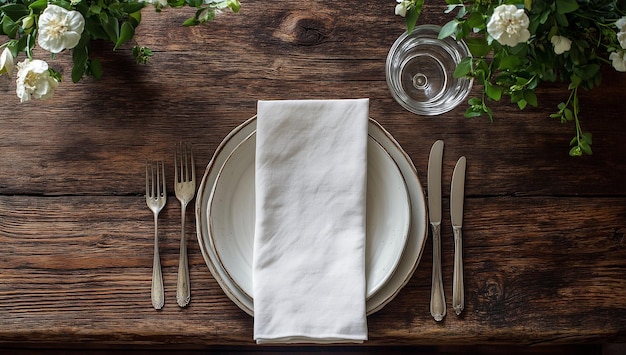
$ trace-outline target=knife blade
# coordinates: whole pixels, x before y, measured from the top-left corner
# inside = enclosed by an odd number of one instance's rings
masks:
[[[465,184],[466,159],[463,155],[458,160],[455,166],[452,177],[450,202],[451,220],[453,230],[455,251],[454,249],[453,290],[452,304],[456,314],[460,315],[464,308],[464,294],[463,271],[462,242],[462,233],[464,194]]]
[[[442,140],[437,140],[431,148],[429,157],[427,181],[428,183],[428,196],[429,216],[433,239],[433,261],[430,311],[433,318],[437,321],[441,321],[446,316],[446,305],[442,279],[441,266],[441,239],[440,234],[442,215],[441,185],[442,163],[444,143]]]

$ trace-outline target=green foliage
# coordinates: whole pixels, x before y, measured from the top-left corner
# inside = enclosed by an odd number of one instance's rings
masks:
[[[485,115],[492,121],[494,115],[488,104],[506,97],[521,109],[539,104],[536,89],[541,82],[568,82],[569,98],[557,106],[557,112],[549,116],[567,124],[574,124],[575,135],[571,142],[570,156],[579,156],[591,153],[592,135],[581,128],[579,89],[590,90],[601,85],[601,66],[608,63],[609,52],[624,51],[617,39],[615,22],[626,14],[626,0],[550,0],[546,1],[532,0],[446,0],[447,5],[446,13],[454,14],[454,18],[441,28],[439,38],[453,37],[465,41],[472,56],[461,60],[454,73],[455,77],[467,76],[473,78],[475,83],[482,86],[482,95],[478,98],[470,98],[465,117],[475,117]],[[513,47],[502,45],[488,33],[487,26],[495,8],[503,4],[511,4],[524,10],[529,19],[530,39]],[[572,41],[569,50],[559,54],[555,52],[551,39],[558,34]]]
[[[80,12],[86,22],[78,45],[71,49],[72,53],[73,66],[71,76],[73,82],[77,82],[86,75],[100,78],[102,74],[102,69],[100,61],[91,57],[90,45],[93,40],[103,40],[111,42],[114,46],[114,50],[134,39],[136,29],[141,23],[141,11],[148,3],[136,0],[0,0],[0,34],[6,35],[9,40],[1,46],[9,47],[14,57],[22,52],[32,59],[32,50],[37,42],[37,19],[50,3],[67,9]],[[239,0],[222,0],[206,3],[202,0],[167,0],[167,6],[177,8],[188,6],[198,9],[193,17],[184,22],[185,26],[202,24],[215,18],[216,11],[228,9],[237,13],[240,9]],[[138,63],[146,63],[153,53],[150,49],[145,47],[135,46],[132,52]],[[164,6],[160,4],[154,4],[156,11],[160,11]],[[60,74],[55,72],[55,76],[60,80]]]

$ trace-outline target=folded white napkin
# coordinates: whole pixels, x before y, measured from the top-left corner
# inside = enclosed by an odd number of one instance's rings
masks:
[[[365,261],[365,206],[367,166],[367,131],[369,111],[369,99],[352,100],[294,100],[258,102],[256,159],[255,172],[256,219],[253,263],[254,337],[257,343],[320,343],[361,342],[367,339]]]

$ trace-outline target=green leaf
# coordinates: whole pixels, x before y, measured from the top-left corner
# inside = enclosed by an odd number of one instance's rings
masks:
[[[83,65],[79,65],[75,64],[72,69],[71,77],[73,82],[76,83],[80,81],[85,72],[85,65],[83,62]]]
[[[127,20],[127,21],[131,23],[135,28],[139,26],[142,20],[141,11],[136,11],[138,12],[129,13]]]
[[[89,8],[89,12],[91,12],[93,14],[100,14],[102,10],[102,7],[98,4],[91,4],[91,6]]]
[[[568,121],[572,121],[574,118],[573,114],[571,110],[567,108],[566,107],[563,111],[565,119]]]
[[[468,104],[472,106],[482,106],[482,102],[480,98],[474,97],[475,98],[471,98],[468,100]]]
[[[506,56],[501,59],[499,65],[498,69],[505,70],[512,70],[518,68],[521,64],[521,60],[519,57],[512,55],[508,56]]]
[[[9,17],[5,15],[2,19],[2,30],[4,34],[11,38],[15,38],[17,32],[18,26],[19,28],[18,24]]]
[[[488,97],[495,101],[499,101],[501,97],[503,91],[502,87],[495,85],[494,85],[489,82],[485,82],[485,91]]]
[[[578,2],[575,0],[556,0],[556,4],[557,12],[561,14],[571,13],[572,12],[576,11],[579,7]]]
[[[474,38],[467,38],[465,41],[471,53],[475,57],[482,57],[486,55],[491,51],[491,47],[487,41],[484,37],[476,37]]]
[[[580,149],[586,154],[588,155],[592,155],[592,150],[589,144],[582,140],[581,140],[579,144]]]
[[[582,156],[582,152],[580,147],[579,146],[575,146],[570,149],[569,154],[570,156],[575,157]]]
[[[567,27],[569,26],[569,22],[564,14],[556,12],[555,17],[559,26],[563,27]]]
[[[455,19],[450,21],[441,28],[438,37],[439,39],[443,39],[448,37],[452,35],[456,32],[458,26],[459,26],[460,22]]]
[[[102,75],[102,66],[100,61],[96,58],[92,60],[91,60],[89,65],[90,71],[92,76],[97,79],[101,79]]]
[[[133,13],[137,12],[144,8],[146,3],[142,2],[128,2],[127,4],[126,2],[122,8],[123,11],[130,14]]]
[[[592,144],[592,134],[589,132],[584,132],[581,137],[583,141],[590,145]]]
[[[412,8],[407,11],[405,20],[406,20],[407,33],[411,33],[415,26],[419,17],[419,13],[416,9]]]
[[[227,3],[228,3],[228,7],[235,13],[238,13],[240,9],[241,5],[240,5],[239,1],[235,0],[228,0]]]
[[[538,106],[538,102],[537,97],[534,91],[532,90],[525,90],[524,93],[524,100],[528,102],[527,103],[534,107],[536,107]]]
[[[18,22],[21,18],[27,16],[30,12],[28,8],[24,5],[20,4],[14,4],[10,3],[0,7],[0,12],[4,13],[7,16],[11,18],[14,22]]]
[[[568,87],[568,90],[571,90],[577,87],[582,83],[582,79],[578,76],[576,74],[572,74],[571,78],[570,76],[570,81],[571,81]]]
[[[29,5],[29,8],[35,11],[36,12],[40,12],[44,10],[47,6],[48,2],[47,0],[36,0]]]
[[[478,117],[482,115],[482,112],[473,110],[473,109],[470,108],[465,112],[464,117],[467,118],[471,118]]]
[[[97,39],[108,40],[109,38],[107,34],[103,29],[99,22],[95,21],[91,18],[87,18],[85,21],[85,32],[87,32],[92,38]]]
[[[103,12],[99,14],[100,18],[100,21],[102,28],[105,32],[108,38],[111,42],[116,43],[119,37],[119,24],[118,19],[112,16],[107,14],[107,12]]]
[[[483,111],[488,115],[490,122],[493,122],[493,114],[492,110],[488,107],[487,106],[483,106]]]
[[[481,12],[472,12],[468,18],[467,23],[470,27],[475,28],[484,28],[485,26],[485,20]]]
[[[467,75],[471,72],[472,66],[472,58],[470,57],[464,57],[459,63],[455,69],[453,75],[455,78],[459,78],[463,77]]]
[[[118,39],[114,47],[114,50],[124,43],[129,40],[134,36],[135,30],[134,26],[128,22],[124,22],[121,27],[120,34]]]
[[[526,107],[528,102],[524,99],[519,99],[521,100],[517,101],[518,107],[519,107],[521,111],[522,110]]]
[[[198,25],[198,22],[196,18],[195,17],[191,17],[184,21],[182,25],[185,26],[193,26]]]

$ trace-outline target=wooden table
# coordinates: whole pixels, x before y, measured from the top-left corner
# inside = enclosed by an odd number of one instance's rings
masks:
[[[97,49],[105,70],[103,80],[87,79],[72,85],[70,55],[66,51],[50,62],[67,77],[52,100],[18,104],[14,81],[0,77],[0,346],[115,346],[181,348],[252,344],[253,320],[227,298],[207,268],[196,239],[193,219],[188,225],[192,304],[180,309],[175,300],[181,210],[171,187],[168,203],[160,217],[161,247],[166,299],[164,310],[155,312],[150,303],[153,233],[152,215],[144,200],[144,166],[146,159],[164,159],[170,163],[167,173],[170,187],[173,182],[173,147],[180,139],[193,143],[199,179],[219,143],[232,129],[254,114],[258,99],[371,98],[371,117],[381,123],[401,144],[413,160],[425,189],[429,146],[437,139],[445,139],[444,172],[443,273],[449,313],[443,322],[437,324],[429,314],[432,244],[428,239],[420,265],[408,284],[390,304],[368,318],[370,345],[508,344],[513,345],[567,344],[625,342],[626,333],[626,76],[607,68],[601,89],[581,93],[584,127],[594,133],[593,157],[571,158],[567,154],[574,127],[547,117],[567,94],[564,85],[545,86],[538,91],[540,106],[522,111],[507,102],[492,105],[497,119],[463,119],[464,105],[438,117],[417,116],[405,110],[391,98],[385,79],[385,58],[393,42],[404,30],[403,20],[393,14],[395,1],[277,1],[249,0],[238,15],[224,13],[209,25],[187,28],[179,26],[194,10],[154,12],[147,7],[135,40],[156,51],[149,65],[135,65],[128,46],[113,52],[107,44]],[[449,184],[454,163],[463,154],[468,158],[464,229],[466,309],[459,318],[451,312],[453,242],[448,210]],[[428,1],[419,23],[443,24],[449,20],[443,1]]]

